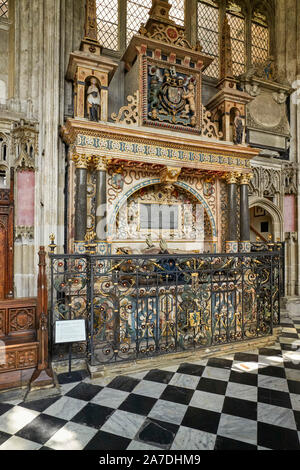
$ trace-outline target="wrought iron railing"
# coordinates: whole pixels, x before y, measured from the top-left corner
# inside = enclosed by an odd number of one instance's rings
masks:
[[[272,334],[273,327],[280,322],[281,253],[275,245],[272,250],[233,254],[147,255],[118,255],[102,256],[87,254],[50,255],[51,271],[51,332],[56,320],[85,318],[87,327],[87,342],[73,344],[73,354],[77,357],[88,357],[91,364],[106,363],[139,359],[167,353],[190,350],[246,340]],[[55,345],[52,333],[52,356],[56,359],[66,359],[67,349],[62,345]]]

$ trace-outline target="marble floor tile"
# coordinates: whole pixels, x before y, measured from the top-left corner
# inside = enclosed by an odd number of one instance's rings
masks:
[[[68,422],[65,426],[52,436],[50,440],[45,443],[45,446],[57,450],[82,450],[87,444],[94,436],[98,430],[90,428],[86,426],[71,422]]]
[[[287,392],[289,391],[288,387],[287,380],[283,378],[274,377],[270,376],[265,376],[261,374],[259,374],[258,379],[258,387],[264,388],[268,388],[280,391]]]
[[[289,369],[287,368],[285,369],[286,377],[289,380],[297,381],[300,381],[300,370]]]
[[[222,436],[218,435],[216,439],[216,441],[214,450],[219,451],[251,451],[256,451],[257,449],[257,445],[248,443]]]
[[[226,369],[214,367],[211,367],[207,366],[204,371],[202,375],[202,377],[204,377],[212,379],[216,379],[226,381],[229,379],[230,373],[231,372],[230,369]]]
[[[145,380],[143,380],[134,388],[133,393],[153,398],[159,398],[167,386],[167,384],[156,382]]]
[[[296,430],[296,425],[294,417],[293,411],[289,409],[263,403],[257,403],[257,420],[260,422],[269,424],[274,425],[280,427],[292,429]]]
[[[300,345],[300,339],[291,338],[281,337],[280,338],[280,343],[283,344],[291,345],[295,347],[299,347]]]
[[[133,439],[136,435],[146,418],[143,416],[120,410],[116,410],[110,418],[106,422],[102,427],[101,430],[110,433],[122,436],[128,438]]]
[[[102,451],[113,450],[126,450],[132,439],[125,438],[119,435],[103,432],[105,431],[98,431],[84,448],[84,450]]]
[[[171,447],[171,450],[213,450],[215,445],[216,435],[211,433],[206,432],[199,430],[181,426],[178,431]]]
[[[290,393],[290,398],[293,410],[300,411],[300,395],[296,394]]]
[[[161,448],[150,445],[146,443],[141,442],[134,440],[132,440],[126,450],[136,451],[141,450],[149,450],[149,451],[153,450],[153,451],[157,450],[161,450]]]
[[[91,401],[91,403],[94,403],[99,405],[117,409],[121,404],[128,396],[130,392],[126,392],[119,390],[107,388],[103,388]]]
[[[40,413],[36,411],[26,409],[17,405],[2,415],[0,417],[0,431],[2,431],[11,434],[15,434],[21,429],[32,421],[37,417]]]
[[[296,364],[300,364],[300,349],[299,349],[295,351],[287,351],[283,352],[283,358],[285,362],[291,362]]]
[[[177,372],[178,368],[178,364],[176,365],[164,367],[161,368],[161,370],[172,372]]]
[[[95,385],[98,385],[104,387],[108,385],[111,382],[112,378],[110,377],[103,377],[93,378],[87,377],[83,382]]]
[[[76,383],[71,383],[61,384],[60,387],[60,391],[62,395],[64,395],[77,386],[80,382],[74,382]]]
[[[195,389],[199,383],[200,377],[189,375],[187,374],[175,373],[170,382],[169,381],[169,385],[172,385],[184,388],[191,389]]]
[[[282,329],[282,333],[293,333],[295,332],[295,328],[291,327],[285,327],[283,328]]]
[[[158,400],[150,412],[148,416],[156,419],[165,421],[171,423],[180,425],[187,409],[187,406],[182,404],[176,403],[171,402],[163,400]]]
[[[257,362],[250,362],[242,361],[244,362],[234,360],[232,366],[231,370],[238,372],[244,372],[256,374],[258,373],[259,365]]]
[[[64,396],[44,411],[45,414],[63,419],[67,420],[71,420],[80,410],[86,406],[87,402],[83,400],[76,399],[71,397]]]
[[[229,382],[227,386],[226,392],[226,396],[256,402],[257,400],[257,387],[249,385],[242,384],[231,382]]]
[[[257,439],[257,422],[255,421],[230,415],[222,414],[220,420],[218,429],[217,434],[221,436],[256,445]]]
[[[223,407],[224,399],[224,395],[216,394],[202,391],[196,390],[189,404],[189,406],[191,406],[212,411],[221,412]]]
[[[264,367],[271,366],[269,365],[273,366],[284,367],[284,360],[282,356],[275,356],[269,355],[271,356],[259,356],[258,360],[259,366],[259,370],[264,369]]]
[[[131,373],[127,375],[129,376],[140,380],[142,380],[148,372],[148,370],[139,372],[135,373]]]
[[[0,446],[0,451],[5,450],[21,451],[30,450],[37,450],[41,448],[42,446],[43,445],[36,442],[30,441],[17,436],[12,436],[12,437],[5,442],[5,443]]]
[[[169,449],[179,428],[179,426],[172,423],[168,423],[164,421],[156,420],[152,418],[147,418],[143,424],[135,438],[137,440],[152,446],[158,447],[161,449]]]

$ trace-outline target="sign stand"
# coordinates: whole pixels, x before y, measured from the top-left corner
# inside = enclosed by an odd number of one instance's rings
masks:
[[[78,371],[72,371],[72,343],[77,342],[86,341],[86,327],[84,318],[79,320],[70,320],[56,321],[55,328],[55,343],[69,343],[68,372],[59,374],[59,383],[69,383],[73,382],[80,381],[87,376],[86,370]]]

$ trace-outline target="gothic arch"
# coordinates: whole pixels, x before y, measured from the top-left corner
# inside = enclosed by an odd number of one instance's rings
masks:
[[[254,206],[258,206],[262,208],[268,212],[272,218],[273,223],[274,235],[274,240],[278,239],[283,240],[284,232],[284,227],[283,229],[284,222],[282,213],[278,207],[268,199],[257,197],[250,197],[249,204],[249,209],[253,208]]]

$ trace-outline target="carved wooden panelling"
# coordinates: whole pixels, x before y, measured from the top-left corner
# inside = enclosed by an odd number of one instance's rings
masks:
[[[2,372],[16,369],[17,367],[17,352],[15,351],[10,352],[6,353],[6,359],[5,363],[0,363],[0,372]]]
[[[33,346],[27,349],[18,351],[17,349],[6,353],[6,358],[5,363],[0,363],[0,372],[10,371],[18,369],[23,369],[35,367],[37,364],[37,346]]]
[[[20,368],[34,367],[37,363],[37,350],[35,349],[31,349],[29,350],[28,350],[17,352],[17,367]]]
[[[0,310],[0,337],[5,335],[5,310]]]
[[[18,309],[9,309],[9,332],[26,331],[34,329],[35,325],[35,308],[20,308]]]

